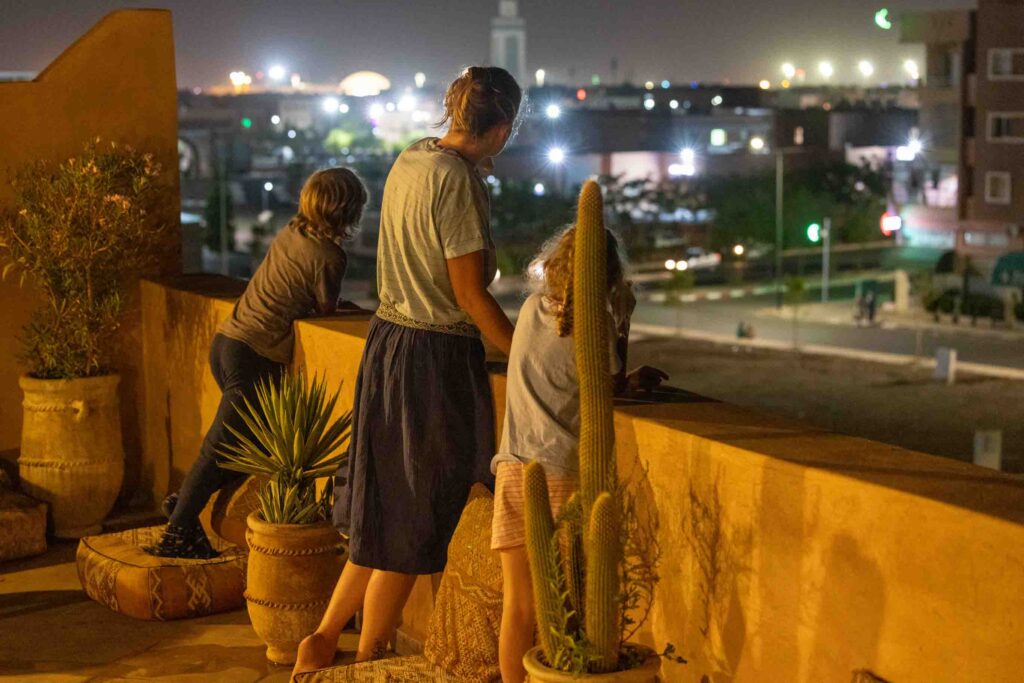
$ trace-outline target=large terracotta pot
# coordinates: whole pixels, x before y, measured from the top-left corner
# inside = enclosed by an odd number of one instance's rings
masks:
[[[294,664],[299,642],[318,627],[347,556],[341,536],[329,522],[297,525],[273,524],[263,521],[256,511],[247,517],[248,529],[246,536],[250,551],[248,560],[246,598],[250,619],[255,631],[267,645],[267,659],[278,664]]]
[[[64,538],[76,538],[101,532],[102,521],[110,511],[119,493],[124,474],[124,457],[117,390],[119,376],[113,375],[65,380],[42,380],[23,375],[19,381],[24,394],[21,450],[18,462],[22,489],[29,495],[49,503],[54,535]]]
[[[661,660],[654,651],[644,646],[630,644],[627,645],[648,655],[642,665],[628,670],[601,674],[572,674],[548,668],[542,661],[542,648],[535,647],[528,651],[524,657],[523,662],[527,671],[529,683],[655,683],[660,670]]]

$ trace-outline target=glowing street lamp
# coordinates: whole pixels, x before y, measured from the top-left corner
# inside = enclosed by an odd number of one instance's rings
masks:
[[[829,80],[834,74],[834,68],[832,64],[828,61],[823,61],[818,64],[818,69],[819,73],[825,80]]]
[[[649,111],[653,109],[655,105],[655,100],[652,98],[645,98],[643,104],[645,110]]]
[[[910,78],[910,79],[915,81],[920,80],[920,73],[918,65],[916,61],[912,59],[908,59],[903,62],[903,68]]]
[[[350,106],[346,103],[341,103],[338,108],[338,111],[343,114],[347,114],[350,110]]]
[[[711,100],[711,104],[714,106],[718,106],[722,104],[723,100],[722,96],[720,95],[714,95]]]
[[[287,70],[283,65],[275,64],[270,66],[267,73],[270,79],[274,81],[280,82],[284,81],[287,75]]]
[[[760,89],[765,90],[769,90],[771,86],[770,82],[766,79],[762,79],[759,83],[759,85]]]
[[[548,119],[558,119],[561,115],[561,107],[556,104],[550,104],[545,108],[545,113]]]
[[[263,189],[267,192],[271,192],[272,191],[274,187],[273,183],[268,181],[264,183]]]
[[[874,67],[870,61],[865,60],[861,60],[858,64],[858,69],[861,75],[865,78],[869,78],[873,75],[874,71]]]
[[[545,82],[546,75],[546,71],[542,68],[536,70],[535,75],[535,80],[537,87],[543,87]]]
[[[550,162],[557,165],[565,161],[565,151],[560,147],[551,147],[547,153],[547,157]]]
[[[784,76],[787,80],[791,80],[795,77],[796,73],[796,67],[791,63],[786,63],[782,64],[781,69]]]
[[[749,144],[752,150],[757,151],[763,150],[765,146],[765,142],[763,138],[759,136],[755,136],[750,139]]]
[[[426,79],[426,75],[422,72],[417,72],[414,76],[414,81],[417,88],[423,88],[425,84]]]
[[[276,114],[271,117],[271,123],[274,125],[279,125],[281,121],[281,117]]]
[[[672,99],[669,103],[670,108],[674,110],[678,108],[679,104],[678,100],[674,99]]]
[[[338,98],[329,96],[324,98],[321,103],[322,109],[325,113],[334,114],[338,112],[340,104]]]
[[[533,191],[536,196],[544,196],[546,189],[542,182],[538,182],[533,186]]]
[[[743,255],[745,252],[745,247],[741,244],[736,244],[732,250],[734,255],[738,257]]]

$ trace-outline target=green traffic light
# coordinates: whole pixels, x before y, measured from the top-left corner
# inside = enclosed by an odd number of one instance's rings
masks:
[[[806,232],[807,238],[813,243],[818,243],[821,239],[822,233],[821,226],[817,223],[813,223],[807,226]]]
[[[885,8],[876,11],[874,18],[876,25],[883,30],[888,30],[892,28],[892,23],[888,18],[889,10]]]
[[[251,118],[247,117],[244,117],[241,121],[242,126],[247,129],[251,128],[252,126],[252,122]]]

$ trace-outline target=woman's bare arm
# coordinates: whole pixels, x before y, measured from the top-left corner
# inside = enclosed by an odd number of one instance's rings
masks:
[[[457,303],[461,309],[467,313],[486,338],[507,356],[510,351],[514,327],[495,299],[487,289],[484,280],[484,251],[478,251],[447,260],[447,269]]]

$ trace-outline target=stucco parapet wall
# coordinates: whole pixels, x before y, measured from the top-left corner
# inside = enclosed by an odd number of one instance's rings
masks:
[[[665,664],[664,680],[698,683],[705,674],[712,681],[850,681],[853,670],[866,669],[890,681],[1012,681],[1024,662],[1024,482],[1004,474],[863,439],[840,435],[682,392],[661,405],[617,401],[615,413],[619,471],[632,480],[642,514],[655,516],[662,557],[657,604],[638,640],[658,647],[672,641],[691,662],[686,668]],[[228,314],[238,287],[218,277],[143,284],[146,355],[162,349],[172,364],[147,364],[148,457],[167,457],[167,443],[173,444],[171,467],[179,478],[191,463],[220,396],[207,371],[195,371],[205,358],[216,321]],[[367,321],[319,319],[298,322],[295,366],[344,382],[338,410],[350,407]],[[437,581],[423,577],[403,615],[403,632],[414,640],[425,637]],[[492,372],[497,419],[503,410],[504,376]]]

